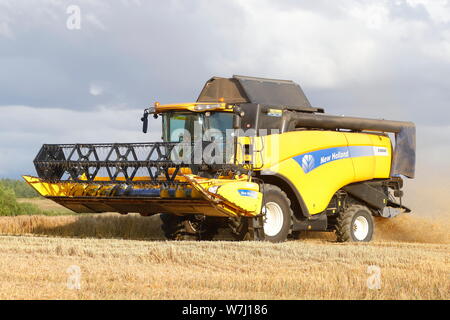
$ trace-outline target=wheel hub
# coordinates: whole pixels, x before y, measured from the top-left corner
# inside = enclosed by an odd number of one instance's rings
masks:
[[[358,240],[360,241],[364,240],[367,236],[369,232],[369,224],[368,220],[364,217],[362,216],[358,216],[355,220],[352,227],[354,237]]]
[[[268,236],[274,236],[278,234],[281,230],[283,225],[283,212],[281,208],[277,203],[273,202],[267,202],[263,208],[262,211],[265,216],[264,223],[264,233]]]

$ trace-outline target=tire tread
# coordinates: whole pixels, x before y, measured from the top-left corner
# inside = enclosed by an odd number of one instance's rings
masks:
[[[362,210],[370,212],[366,206],[357,204],[352,204],[349,208],[339,214],[336,220],[335,232],[336,234],[337,242],[347,242],[354,241],[351,234],[353,217],[357,212]]]

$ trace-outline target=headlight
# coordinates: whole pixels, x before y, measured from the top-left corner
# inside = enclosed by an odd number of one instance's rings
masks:
[[[219,187],[220,186],[213,186],[209,188],[208,191],[208,192],[216,194],[214,193],[217,193],[217,191]]]
[[[196,105],[194,108],[195,111],[199,111],[210,110],[217,109],[222,107],[222,104],[208,104],[206,105]]]

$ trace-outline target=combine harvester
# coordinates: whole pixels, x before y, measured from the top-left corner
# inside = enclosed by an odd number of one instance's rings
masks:
[[[393,121],[326,115],[323,109],[312,107],[299,85],[291,81],[277,80],[239,76],[228,78],[214,77],[207,82],[195,103],[161,105],[157,103],[143,112],[143,132],[147,133],[148,117],[162,118],[162,142],[94,144],[44,144],[34,161],[38,177],[24,176],[25,180],[42,195],[78,213],[118,212],[122,214],[133,212],[146,216],[161,214],[162,227],[168,239],[212,239],[222,227],[229,229],[237,240],[252,239],[280,242],[303,230],[336,232],[337,241],[371,241],[374,227],[373,216],[388,217],[411,211],[402,204],[402,176],[413,178],[415,163],[415,125],[410,122]],[[395,149],[389,138],[395,136]]]

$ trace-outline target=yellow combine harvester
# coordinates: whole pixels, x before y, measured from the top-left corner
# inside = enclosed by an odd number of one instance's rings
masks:
[[[415,127],[413,123],[326,115],[322,109],[312,107],[300,87],[295,82],[240,76],[229,78],[214,77],[207,82],[196,103],[161,105],[157,103],[143,112],[143,131],[147,132],[149,114],[162,120],[162,142],[136,143],[43,145],[34,162],[38,177],[24,176],[25,180],[42,195],[78,213],[118,212],[124,214],[134,211],[145,216],[161,214],[162,228],[169,239],[212,239],[221,227],[231,230],[236,239],[263,239],[274,242],[285,241],[289,236],[302,230],[321,231],[335,231],[338,241],[370,241],[373,233],[373,216],[390,217],[408,209],[401,204],[403,176],[413,178],[415,162]],[[391,141],[389,132],[395,139],[395,149]]]

